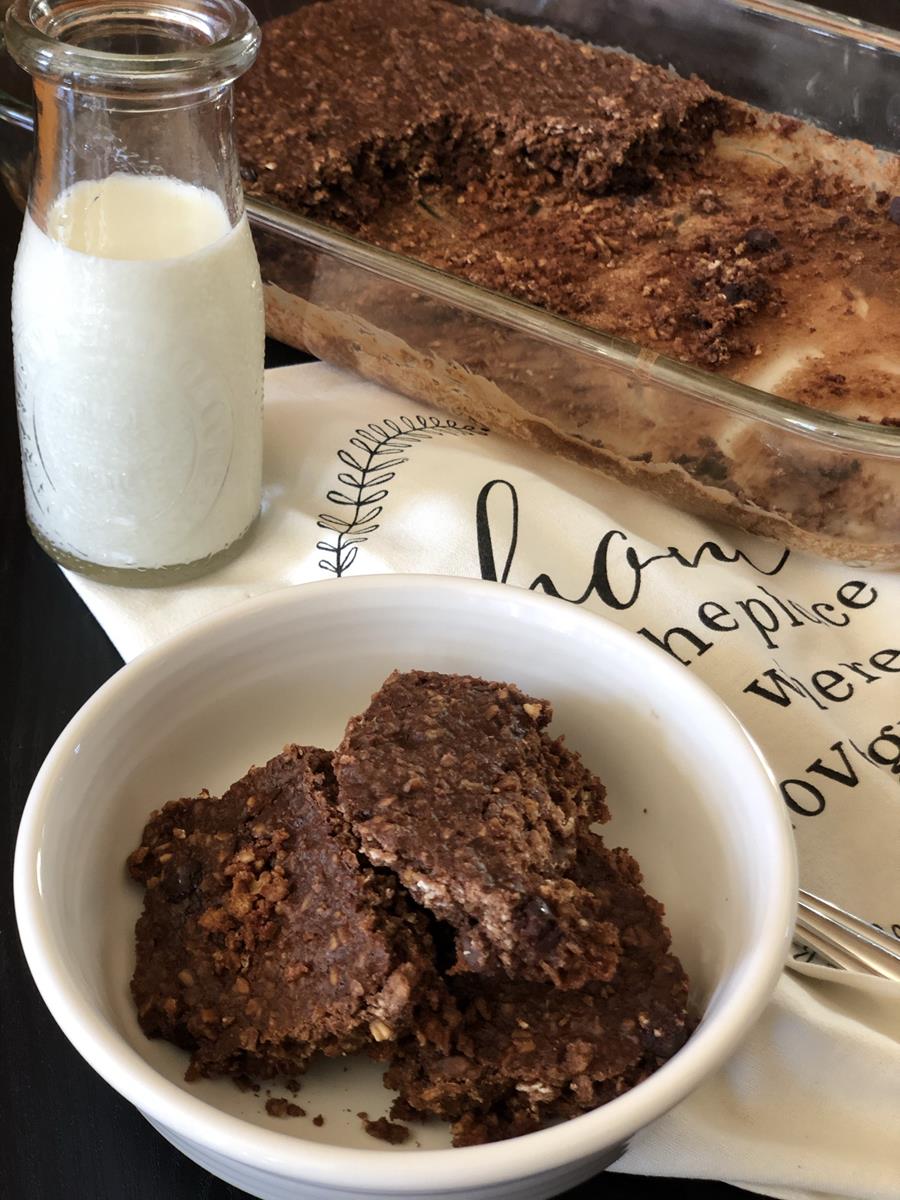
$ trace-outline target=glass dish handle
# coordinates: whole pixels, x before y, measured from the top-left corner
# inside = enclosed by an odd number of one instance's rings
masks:
[[[34,111],[31,106],[17,99],[0,89],[0,120],[32,134],[34,129]]]
[[[24,211],[30,182],[34,127],[34,110],[30,102],[16,97],[0,86],[0,177],[16,205]],[[0,65],[8,64],[10,60],[6,56],[3,38],[0,32]]]

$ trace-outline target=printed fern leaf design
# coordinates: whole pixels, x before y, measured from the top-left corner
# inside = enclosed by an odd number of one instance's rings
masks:
[[[349,441],[349,449],[343,448],[336,454],[343,468],[337,475],[338,486],[327,491],[327,500],[343,513],[320,513],[317,526],[334,536],[334,540],[319,540],[316,547],[325,554],[318,566],[339,578],[354,564],[360,546],[378,529],[384,501],[389,494],[388,487],[395,477],[397,468],[408,460],[407,454],[415,445],[435,437],[485,436],[488,428],[473,423],[461,424],[452,419],[418,415],[414,417],[403,416],[396,420],[388,418],[357,429]]]

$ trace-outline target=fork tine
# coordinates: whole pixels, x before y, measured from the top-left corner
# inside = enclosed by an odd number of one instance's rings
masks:
[[[844,925],[872,943],[879,946],[892,956],[900,960],[900,940],[829,901],[803,889],[799,889],[800,903],[827,916]]]
[[[900,982],[900,942],[830,902],[800,889],[797,924],[813,933],[855,960],[854,966],[859,969],[860,964],[871,972]]]
[[[795,941],[813,950],[818,955],[834,966],[850,971],[862,971],[875,977],[876,973],[852,955],[845,953],[839,948],[804,925],[801,919],[796,922]]]

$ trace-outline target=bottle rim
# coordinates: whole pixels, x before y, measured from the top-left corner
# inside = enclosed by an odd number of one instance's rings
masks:
[[[260,44],[260,30],[255,17],[240,0],[110,0],[15,0],[5,15],[5,42],[11,57],[31,75],[90,92],[133,93],[168,95],[207,89],[232,82],[252,65]],[[162,48],[160,52],[146,53],[139,48],[149,42]]]

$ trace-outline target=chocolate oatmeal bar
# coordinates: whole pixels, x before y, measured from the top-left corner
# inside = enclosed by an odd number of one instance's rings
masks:
[[[130,874],[146,888],[143,912],[136,927],[136,963],[132,991],[142,1029],[149,1036],[165,1037],[192,1052],[187,1078],[226,1074],[262,1078],[303,1072],[313,1054],[343,1055],[375,1042],[383,1047],[411,1028],[417,1004],[427,1008],[437,983],[425,919],[414,913],[390,875],[376,871],[360,857],[358,843],[337,809],[330,754],[318,749],[290,746],[263,767],[253,768],[220,798],[206,794],[169,803],[152,817],[128,863]]]
[[[685,971],[671,952],[662,906],[644,892],[638,867],[625,850],[607,850],[595,827],[608,818],[603,785],[548,731],[552,708],[514,686],[467,676],[414,671],[391,674],[363,714],[352,719],[336,753],[293,745],[237,782],[220,799],[207,794],[172,802],[151,816],[128,870],[145,888],[132,989],[141,1027],[149,1037],[163,1037],[192,1052],[186,1079],[231,1074],[241,1086],[259,1093],[259,1079],[302,1074],[314,1054],[339,1055],[361,1051],[389,1064],[384,1083],[399,1093],[390,1115],[402,1121],[434,1116],[451,1122],[455,1146],[507,1138],[594,1108],[638,1083],[676,1052],[690,1032]],[[410,1137],[405,1126],[359,1114],[369,1133],[398,1143]],[[305,1115],[287,1096],[268,1096],[264,1109],[274,1117]]]
[[[392,869],[416,901],[456,928],[459,968],[482,972],[494,965],[519,978],[547,980],[566,988],[614,975],[620,945],[605,891],[584,887],[565,873],[576,859],[579,834],[593,822],[608,820],[604,788],[575,754],[547,733],[552,707],[511,685],[470,677],[415,671],[391,675],[362,715],[351,720],[334,760],[339,802],[371,863]]]
[[[431,1014],[398,1047],[384,1082],[401,1093],[394,1114],[407,1120],[428,1112],[453,1122],[454,1145],[467,1145],[529,1132],[555,1118],[573,1116],[614,1098],[645,1078],[679,1049],[692,1028],[686,1009],[687,979],[679,961],[672,954],[662,906],[643,890],[638,866],[625,850],[607,850],[598,836],[582,835],[573,873],[583,884],[613,893],[621,948],[616,974],[610,982],[586,984],[580,991],[561,990],[547,983],[514,981],[502,976],[466,974],[448,979],[449,995],[440,1014]]]

